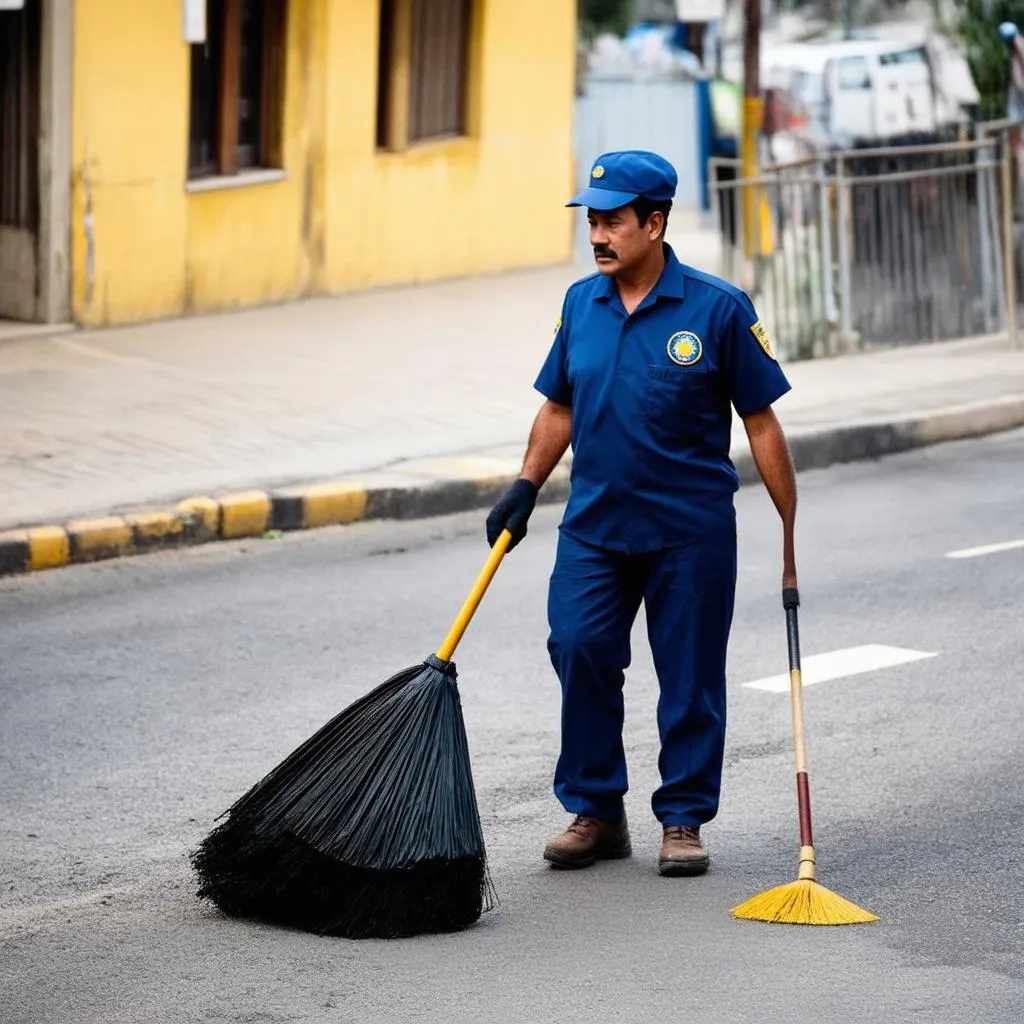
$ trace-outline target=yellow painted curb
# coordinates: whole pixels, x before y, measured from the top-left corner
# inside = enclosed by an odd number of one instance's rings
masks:
[[[218,533],[220,512],[220,503],[209,497],[195,497],[180,502],[177,507],[177,512],[182,515],[197,518],[202,524],[204,532],[212,536]]]
[[[367,502],[367,492],[365,488],[360,488],[345,484],[324,484],[310,487],[302,491],[303,511],[303,527],[310,528],[346,524],[362,519],[365,513]]]
[[[136,541],[144,544],[149,543],[155,545],[162,541],[180,536],[185,528],[185,522],[174,512],[155,512],[129,515],[125,517],[127,522],[133,531],[133,536]]]
[[[30,553],[29,560],[29,571],[35,571],[66,566],[70,561],[70,540],[67,532],[64,528],[56,526],[46,526],[29,529],[25,531]]]
[[[133,546],[133,536],[131,526],[121,517],[105,517],[96,519],[71,521],[66,527],[74,548],[75,561],[86,561],[130,552]]]
[[[258,535],[266,531],[270,520],[272,501],[267,493],[260,491],[249,491],[227,496],[220,501],[220,535],[225,538],[235,538]]]

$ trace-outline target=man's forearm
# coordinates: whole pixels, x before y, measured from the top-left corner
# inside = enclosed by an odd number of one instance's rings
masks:
[[[795,586],[796,578],[794,543],[794,530],[797,502],[797,493],[795,469],[785,435],[772,410],[767,409],[744,420],[752,455],[757,469],[782,520],[784,574],[787,584]]]
[[[571,441],[572,432],[571,409],[548,400],[542,406],[533,422],[521,475],[532,482],[537,488],[541,487],[564,455]]]

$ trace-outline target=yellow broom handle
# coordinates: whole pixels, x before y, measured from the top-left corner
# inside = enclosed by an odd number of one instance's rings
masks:
[[[443,661],[450,661],[453,654],[498,568],[511,540],[511,533],[506,528],[499,536],[484,567],[443,643],[436,653],[437,657]]]

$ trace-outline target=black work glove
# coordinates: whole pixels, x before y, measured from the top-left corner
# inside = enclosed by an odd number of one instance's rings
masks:
[[[512,535],[507,551],[511,551],[527,534],[527,522],[534,509],[538,494],[538,488],[526,478],[519,478],[496,504],[491,511],[486,521],[486,533],[488,543],[492,548],[502,531],[507,528]]]

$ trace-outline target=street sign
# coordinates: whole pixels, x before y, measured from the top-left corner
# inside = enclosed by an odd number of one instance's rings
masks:
[[[206,0],[182,0],[183,34],[186,43],[206,43]]]

